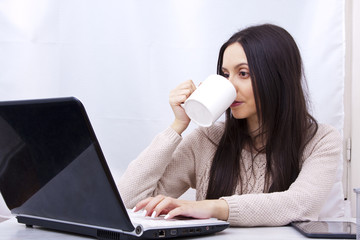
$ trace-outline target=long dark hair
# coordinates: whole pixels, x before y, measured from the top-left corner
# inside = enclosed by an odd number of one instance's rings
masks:
[[[247,58],[260,127],[259,132],[255,139],[262,139],[265,144],[259,150],[254,144],[254,140],[249,133],[246,119],[234,119],[229,108],[226,112],[225,131],[220,141],[212,163],[206,199],[215,199],[220,197],[233,195],[238,184],[242,185],[241,170],[242,152],[245,147],[255,154],[266,153],[266,168],[264,192],[274,192],[287,190],[299,175],[301,158],[306,145],[316,133],[318,126],[317,121],[308,113],[307,87],[304,75],[302,62],[299,50],[292,36],[283,28],[269,24],[264,24],[247,28],[234,34],[220,49],[217,68],[217,73],[223,76],[222,67],[224,51],[230,44],[239,43],[243,48]],[[241,194],[243,190],[241,186]]]

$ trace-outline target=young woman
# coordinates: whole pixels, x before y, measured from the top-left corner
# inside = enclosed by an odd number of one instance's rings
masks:
[[[341,139],[339,134],[333,127],[318,123],[308,112],[301,57],[295,41],[287,31],[275,25],[266,24],[247,28],[235,34],[221,47],[218,60],[217,72],[227,78],[236,88],[237,98],[227,111],[225,123],[219,122],[208,128],[198,128],[182,139],[181,135],[191,122],[181,105],[196,88],[191,80],[181,84],[170,93],[169,102],[176,118],[171,126],[157,136],[150,145],[129,166],[118,186],[122,197],[128,208],[135,208],[135,211],[146,210],[145,215],[155,217],[163,213],[167,219],[180,215],[201,218],[214,217],[228,221],[232,226],[275,226],[284,225],[296,220],[316,219],[323,204],[333,185],[341,153]],[[189,187],[196,189],[196,201],[177,200]]]

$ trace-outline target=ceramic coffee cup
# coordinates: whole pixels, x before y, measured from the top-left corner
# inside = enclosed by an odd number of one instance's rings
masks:
[[[211,126],[230,106],[236,98],[236,91],[234,87],[230,81],[222,76],[213,74],[209,76],[188,98],[183,105],[186,113],[190,119],[200,126],[207,127]]]

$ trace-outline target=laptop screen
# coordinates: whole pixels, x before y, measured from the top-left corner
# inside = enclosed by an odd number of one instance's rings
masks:
[[[127,231],[132,231],[134,228],[127,215],[109,170],[84,109],[80,102],[73,98],[40,100],[5,102],[0,103],[0,190],[9,209],[15,214],[22,214],[92,225],[121,229]]]

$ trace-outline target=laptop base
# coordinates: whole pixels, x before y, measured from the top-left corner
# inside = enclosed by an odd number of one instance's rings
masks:
[[[141,236],[135,236],[109,229],[98,229],[95,225],[94,227],[81,225],[74,225],[74,223],[68,223],[64,222],[52,221],[48,219],[45,220],[26,216],[16,216],[18,222],[24,224],[28,227],[38,226],[53,230],[57,230],[66,233],[74,233],[76,234],[94,237],[100,240],[118,240],[149,239],[168,239],[176,237],[191,237],[203,235],[214,234],[223,230],[229,226],[227,224],[221,225],[197,226],[191,227],[167,227],[163,229],[152,229],[144,231]]]
[[[60,231],[65,234],[70,233],[82,235],[89,236],[96,238],[100,240],[125,240],[140,239],[137,237],[133,236],[122,233],[109,230],[103,230],[94,228],[87,226],[79,226],[72,224],[74,223],[69,224],[64,222],[51,221],[48,219],[44,220],[30,217],[22,216],[17,216],[18,223],[22,223],[26,225],[26,227],[30,227],[37,226],[42,227],[48,229]]]

